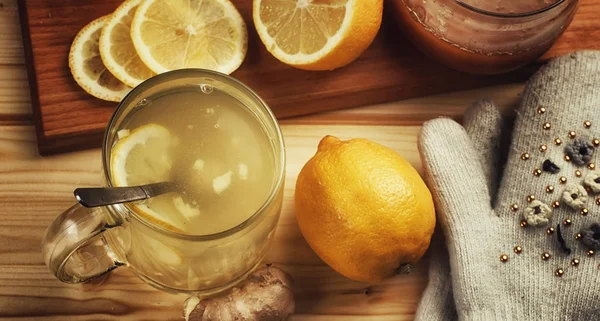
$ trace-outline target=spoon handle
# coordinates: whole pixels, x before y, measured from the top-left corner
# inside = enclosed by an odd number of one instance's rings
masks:
[[[161,194],[166,193],[172,190],[172,184],[169,182],[159,182],[161,183],[156,183],[138,186],[120,187],[79,188],[74,190],[74,195],[78,202],[85,207],[95,207],[142,200]]]

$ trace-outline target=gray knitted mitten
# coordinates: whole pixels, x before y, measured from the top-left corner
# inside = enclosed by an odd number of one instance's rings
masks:
[[[497,187],[497,168],[500,137],[502,125],[502,116],[490,100],[481,100],[474,103],[465,113],[463,125],[472,143],[473,149],[480,158],[480,164],[490,190],[495,191]],[[448,254],[439,231],[436,231],[431,247],[431,256],[429,266],[429,281],[423,295],[415,316],[415,321],[452,321],[458,319],[452,294]]]
[[[600,320],[600,224],[600,171],[594,171],[599,158],[600,138],[600,52],[581,52],[553,60],[532,77],[524,93],[516,121],[507,162],[497,194],[489,179],[498,167],[491,164],[481,165],[481,157],[467,133],[460,125],[449,119],[437,119],[424,124],[420,138],[419,147],[426,171],[426,179],[432,191],[448,247],[454,299],[460,320]]]
[[[428,284],[423,294],[414,318],[415,321],[454,321],[458,319],[453,298],[451,284],[450,274],[447,251],[440,235],[435,234],[430,246],[431,256],[429,263],[429,272],[428,270],[429,279]]]

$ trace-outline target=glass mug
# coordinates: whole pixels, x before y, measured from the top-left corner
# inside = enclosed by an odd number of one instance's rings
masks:
[[[161,290],[174,293],[192,293],[208,295],[226,290],[245,278],[262,260],[272,240],[281,209],[285,171],[285,153],[282,135],[276,119],[266,103],[249,88],[232,77],[211,71],[196,69],[182,69],[158,75],[144,82],[132,90],[119,104],[106,129],[102,150],[104,187],[113,185],[109,168],[111,149],[117,138],[117,133],[129,113],[140,107],[138,103],[146,98],[174,88],[207,85],[231,95],[251,111],[264,132],[268,135],[273,154],[274,174],[269,195],[259,209],[238,225],[225,231],[209,235],[187,235],[168,230],[144,218],[126,204],[120,204],[95,208],[86,208],[76,204],[56,218],[47,229],[42,244],[42,250],[46,265],[59,280],[68,283],[86,282],[123,265],[130,267],[142,280]]]
[[[447,66],[457,70],[475,74],[496,74],[516,69],[535,60],[546,52],[571,22],[578,5],[578,0],[525,0],[521,1],[501,0],[494,1],[478,0],[391,0],[391,8],[406,36],[424,53]]]

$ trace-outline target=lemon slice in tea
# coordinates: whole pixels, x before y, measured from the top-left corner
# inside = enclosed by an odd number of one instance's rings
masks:
[[[148,124],[139,127],[122,136],[112,149],[110,167],[112,180],[116,186],[132,186],[167,181],[171,179],[170,175],[173,164],[170,153],[177,143],[177,139],[163,126],[156,124]],[[182,204],[181,197],[175,192],[154,197],[143,202],[131,204],[135,211],[149,220],[168,229],[181,232],[185,229],[185,222],[184,218],[190,215],[197,215],[196,210],[188,205]]]

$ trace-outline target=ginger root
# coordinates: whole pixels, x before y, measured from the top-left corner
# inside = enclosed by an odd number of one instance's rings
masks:
[[[185,303],[184,316],[187,321],[225,321],[229,320],[250,321],[280,321],[285,320],[294,312],[295,304],[292,289],[292,280],[290,276],[280,269],[269,265],[252,273],[241,285],[222,295],[202,300],[196,297],[189,297]]]

